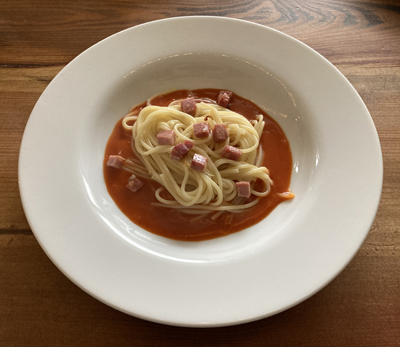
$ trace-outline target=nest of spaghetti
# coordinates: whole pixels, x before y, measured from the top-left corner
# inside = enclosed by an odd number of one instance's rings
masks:
[[[263,165],[263,149],[260,142],[264,127],[264,122],[261,114],[251,121],[239,114],[227,108],[231,94],[222,91],[217,101],[191,98],[173,101],[166,108],[149,104],[138,112],[128,113],[122,120],[123,127],[132,132],[132,149],[137,157],[129,159],[110,157],[108,165],[113,166],[113,162],[132,173],[127,186],[133,192],[139,190],[147,179],[157,181],[161,185],[154,193],[158,201],[153,204],[167,208],[179,209],[183,212],[201,216],[213,212],[212,220],[218,218],[223,212],[238,213],[245,211],[257,204],[261,198],[269,195],[273,182],[269,175],[269,170]],[[292,194],[287,194],[286,198],[290,199]]]

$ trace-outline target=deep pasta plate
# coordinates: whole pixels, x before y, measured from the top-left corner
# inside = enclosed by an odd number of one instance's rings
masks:
[[[328,284],[350,261],[364,241],[376,214],[382,187],[382,159],[379,141],[372,119],[357,92],[339,71],[315,51],[293,38],[269,28],[245,21],[213,17],[182,17],[147,23],[120,32],[100,42],[78,56],[57,75],[39,99],[28,121],[20,150],[19,177],[22,202],[29,223],[42,248],[61,271],[82,289],[101,301],[121,311],[147,320],[174,325],[199,327],[232,325],[263,318],[285,310],[306,299]],[[297,198],[281,204],[259,223],[239,232],[212,240],[197,242],[174,241],[148,232],[133,224],[117,207],[108,193],[104,181],[102,166],[106,143],[116,122],[135,104],[170,89],[227,88],[259,105],[280,125],[290,143],[293,160],[291,188]]]

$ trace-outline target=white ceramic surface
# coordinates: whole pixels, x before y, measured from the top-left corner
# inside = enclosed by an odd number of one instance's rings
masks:
[[[382,184],[382,159],[379,141],[372,119],[358,94],[341,73],[319,54],[295,39],[269,28],[249,22],[217,17],[180,17],[143,24],[115,34],[85,51],[64,68],[50,84],[37,102],[26,127],[20,151],[19,174],[21,197],[28,221],[42,248],[63,273],[89,294],[118,310],[152,321],[181,326],[221,326],[251,321],[280,312],[306,299],[331,281],[351,260],[367,235],[378,207]],[[208,88],[230,89],[262,106],[281,125],[290,142],[293,155],[292,191],[297,195],[294,200],[280,205],[262,222],[239,233],[209,241],[193,243],[173,241],[152,234],[136,226],[122,214],[108,194],[103,180],[102,165],[105,146],[114,125],[133,105],[153,95],[172,89]]]

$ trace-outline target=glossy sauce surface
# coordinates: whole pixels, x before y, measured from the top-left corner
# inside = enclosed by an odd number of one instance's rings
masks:
[[[148,231],[161,236],[177,240],[190,241],[199,241],[224,236],[244,229],[261,221],[280,203],[287,200],[278,194],[288,192],[290,183],[292,168],[292,157],[288,140],[279,125],[261,109],[253,103],[233,93],[230,105],[231,110],[240,114],[251,120],[261,113],[264,117],[265,125],[261,141],[264,151],[264,157],[262,165],[268,168],[270,172],[270,176],[274,183],[270,194],[253,207],[242,213],[232,213],[225,212],[215,220],[211,219],[213,212],[200,219],[195,215],[189,215],[177,210],[154,206],[152,202],[158,202],[153,191],[159,187],[158,183],[151,180],[146,181],[142,189],[133,194],[125,187],[131,174],[123,169],[115,169],[106,165],[109,156],[118,154],[126,158],[136,157],[131,148],[131,132],[123,129],[121,119],[117,123],[110,137],[106,147],[103,165],[104,177],[108,192],[116,204],[127,217],[137,225]],[[197,98],[208,98],[216,101],[219,90],[215,89],[201,89],[192,91],[182,90],[173,92],[155,97],[151,100],[151,105],[167,106],[170,102],[190,96]],[[144,103],[136,107],[138,111],[147,105]],[[247,201],[251,201],[255,197],[251,196]]]

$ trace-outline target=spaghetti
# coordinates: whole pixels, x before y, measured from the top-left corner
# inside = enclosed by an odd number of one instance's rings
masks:
[[[261,165],[263,154],[260,140],[264,126],[263,115],[259,115],[251,122],[241,115],[224,107],[208,102],[197,102],[194,116],[182,112],[180,101],[174,101],[166,107],[162,107],[149,105],[141,110],[139,114],[129,114],[123,118],[122,125],[127,130],[132,131],[132,148],[140,160],[125,165],[126,169],[131,169],[136,176],[145,178],[150,177],[161,185],[155,192],[159,207],[178,208],[189,213],[195,211],[207,213],[211,211],[222,211],[239,212],[251,207],[258,203],[260,197],[268,196],[273,183],[269,176],[269,170]],[[187,156],[181,161],[171,159],[170,155],[173,145],[159,145],[156,135],[165,130],[173,131],[175,135],[177,144],[190,141],[193,145]],[[229,137],[222,143],[217,143],[211,134],[205,138],[197,138],[194,131],[194,125],[206,122],[210,129],[215,129],[216,125],[222,124],[228,129]],[[238,198],[236,182],[249,182],[251,186],[251,194],[258,197],[250,202],[243,202],[244,198]],[[201,155],[207,159],[207,167],[202,173],[192,169],[190,165],[195,154]],[[238,161],[225,158],[221,155],[226,146],[231,146],[240,150],[241,154]],[[257,179],[262,180],[264,189],[260,192],[255,189],[254,184]],[[174,199],[167,199],[161,196],[165,188]]]

